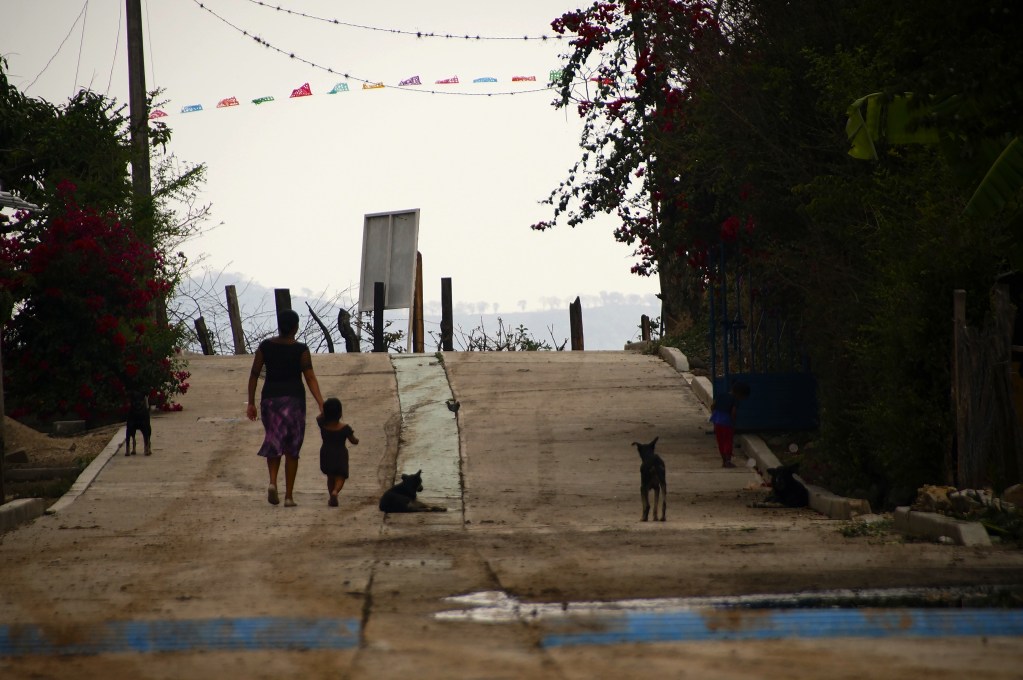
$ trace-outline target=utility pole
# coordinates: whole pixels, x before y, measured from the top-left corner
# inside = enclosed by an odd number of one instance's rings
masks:
[[[131,168],[134,199],[133,206],[133,219],[136,233],[145,243],[152,245],[154,240],[148,129],[148,110],[143,42],[141,0],[126,0],[127,49],[128,53],[130,135],[132,150]]]

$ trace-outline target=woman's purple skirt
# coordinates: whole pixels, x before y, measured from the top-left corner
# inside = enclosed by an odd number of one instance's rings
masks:
[[[265,429],[265,439],[257,455],[268,458],[278,458],[286,454],[297,459],[304,440],[306,421],[306,403],[304,397],[286,396],[262,399],[260,405],[261,419]]]

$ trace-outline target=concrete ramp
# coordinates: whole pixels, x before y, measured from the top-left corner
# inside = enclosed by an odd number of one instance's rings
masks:
[[[416,354],[397,354],[390,357],[395,370],[401,414],[401,427],[396,476],[396,482],[401,473],[412,473],[422,469],[424,489],[419,498],[427,503],[441,505],[460,515],[462,510],[462,495],[457,415],[447,405],[453,398],[442,361],[436,355]]]

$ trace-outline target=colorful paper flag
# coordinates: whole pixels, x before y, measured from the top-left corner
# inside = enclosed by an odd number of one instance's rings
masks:
[[[551,70],[549,74],[549,78],[550,82],[560,82],[563,74],[563,70]]]
[[[490,77],[481,77],[473,80],[474,83],[485,83],[498,82],[496,78]]]
[[[290,98],[309,96],[311,96],[312,92],[309,83],[305,83],[300,87],[293,90],[290,96]]]
[[[533,76],[512,76],[512,82],[535,81],[537,77]]]
[[[367,83],[363,83],[362,89],[366,90],[367,89],[378,89],[386,87],[381,81],[377,83],[371,84]]]
[[[252,103],[257,105],[265,103],[274,101],[274,96],[264,96],[252,100]]]
[[[203,110],[202,104],[195,104],[193,105],[187,105],[181,108],[181,113],[187,113],[199,111]]]
[[[217,104],[217,108],[221,108],[237,106],[240,104],[236,97],[233,96],[228,98],[223,99]]]
[[[420,76],[416,75],[405,80],[400,81],[399,86],[421,85]]]
[[[148,119],[153,119],[158,118],[165,117],[169,114],[159,109],[156,109],[151,112]]]
[[[345,82],[338,82],[327,94],[333,94],[341,92],[345,92],[349,91],[349,85]]]
[[[437,80],[435,84],[458,84],[459,80],[457,76],[455,76],[445,79]]]

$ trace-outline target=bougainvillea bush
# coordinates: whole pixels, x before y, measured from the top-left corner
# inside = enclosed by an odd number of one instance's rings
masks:
[[[113,213],[102,214],[76,204],[72,184],[63,183],[49,216],[38,222],[24,216],[0,238],[0,282],[13,309],[3,334],[4,374],[8,412],[12,417],[43,421],[65,418],[83,419],[94,425],[123,418],[132,393],[146,393],[152,405],[165,410],[178,410],[173,397],[188,390],[188,374],[175,356],[182,332],[158,320],[154,311],[170,290],[160,254],[139,239],[128,224]]]

